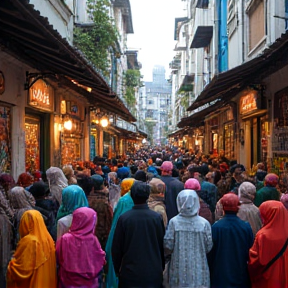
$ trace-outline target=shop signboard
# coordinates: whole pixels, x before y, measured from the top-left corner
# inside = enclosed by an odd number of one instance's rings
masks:
[[[33,84],[29,90],[28,101],[28,105],[34,107],[38,109],[47,111],[52,112],[54,111],[54,92],[52,87],[44,81],[40,79]]]
[[[250,90],[245,92],[245,95],[240,98],[240,106],[239,104],[240,109],[240,113],[241,115],[250,113],[256,110],[261,108],[260,105],[260,98],[258,94],[258,91],[254,90]]]

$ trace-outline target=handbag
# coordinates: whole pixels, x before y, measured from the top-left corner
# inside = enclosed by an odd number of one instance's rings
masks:
[[[288,245],[288,239],[287,239],[284,245],[280,251],[274,258],[270,260],[264,269],[263,272],[264,274],[278,258],[280,258],[285,251]]]

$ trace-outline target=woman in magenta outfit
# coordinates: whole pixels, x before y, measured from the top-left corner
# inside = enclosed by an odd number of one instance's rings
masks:
[[[73,218],[71,227],[68,233],[66,233],[56,242],[56,253],[59,266],[58,277],[58,288],[73,288],[77,287],[86,288],[98,288],[98,275],[105,263],[105,253],[101,248],[101,246],[94,232],[97,220],[96,212],[93,209],[85,207],[77,208],[73,213]]]

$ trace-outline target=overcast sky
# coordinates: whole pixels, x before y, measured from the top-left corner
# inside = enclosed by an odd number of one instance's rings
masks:
[[[168,78],[169,72],[169,62],[171,62],[175,53],[174,48],[176,43],[174,40],[174,30],[175,18],[186,16],[184,9],[184,2],[180,0],[147,0],[143,1],[137,0],[130,0],[134,33],[128,35],[128,44],[127,42],[128,49],[135,50],[139,50],[138,55],[138,61],[140,61],[142,65],[141,73],[144,77],[144,81],[152,81],[152,72],[154,65],[160,65],[165,66],[166,72],[166,78]]]

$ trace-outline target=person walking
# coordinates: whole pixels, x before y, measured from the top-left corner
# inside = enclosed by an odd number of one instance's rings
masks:
[[[180,191],[184,190],[184,183],[172,176],[173,165],[171,161],[164,161],[161,166],[161,177],[160,179],[164,182],[166,187],[165,196],[165,200],[167,217],[168,221],[172,218],[178,214],[176,199]]]
[[[150,185],[140,181],[134,183],[131,189],[131,194],[134,204],[133,208],[119,217],[115,231],[112,246],[112,257],[115,272],[119,279],[119,288],[162,288],[163,272],[165,266],[163,244],[163,240],[165,232],[163,221],[161,215],[149,209],[147,202],[150,192]]]
[[[221,203],[225,214],[223,218],[212,225],[212,231],[213,247],[208,256],[208,261],[210,270],[211,284],[211,288],[250,288],[250,283],[248,269],[249,250],[253,243],[253,233],[250,224],[237,217],[237,213],[239,209],[240,202],[238,196],[231,192],[224,195],[221,199]]]
[[[112,259],[112,255],[111,251],[112,247],[112,243],[116,226],[119,218],[121,215],[130,210],[131,210],[134,205],[130,192],[131,188],[135,181],[135,178],[125,178],[121,183],[121,197],[118,202],[117,206],[115,208],[111,228],[105,248],[107,265],[107,273],[105,279],[106,288],[118,288],[118,279],[115,273]]]
[[[209,267],[208,266],[206,254],[210,251],[213,245],[211,231],[211,226],[209,222],[198,214],[200,207],[199,197],[194,190],[186,189],[177,194],[177,205],[179,214],[171,219],[168,225],[164,239],[165,254],[171,254],[171,259],[168,265],[168,280],[170,287],[177,288],[183,287],[188,288],[210,287]]]
[[[21,237],[12,259],[9,263],[7,271],[7,288],[18,288],[16,287],[27,288],[37,287],[46,288],[57,288],[56,265],[56,260],[54,242],[46,227],[42,216],[40,212],[36,210],[27,210],[23,215],[21,219],[19,229]]]
[[[57,260],[59,265],[58,274],[58,287],[61,288],[76,287],[95,288],[99,288],[98,275],[102,269],[105,262],[105,253],[102,249],[98,239],[94,234],[95,226],[96,228],[97,217],[96,213],[93,209],[85,207],[77,208],[73,213],[73,218],[71,227],[68,233],[66,233],[57,240],[56,249]]]
[[[288,212],[284,206],[280,201],[268,200],[261,204],[259,208],[260,214],[263,222],[263,226],[257,233],[253,246],[249,252],[249,258],[248,267],[252,284],[252,288],[287,288],[288,286],[288,227]]]

